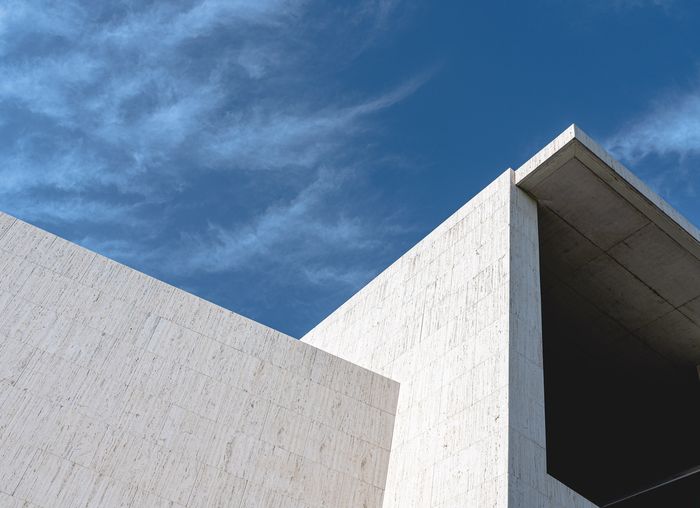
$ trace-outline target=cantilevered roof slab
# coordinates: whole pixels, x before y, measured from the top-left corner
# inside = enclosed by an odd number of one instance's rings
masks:
[[[542,248],[542,269],[549,272],[618,324],[622,334],[632,335],[668,361],[680,365],[700,365],[700,231],[651,190],[576,126],[572,125],[552,142],[515,172],[516,184],[536,199],[540,208],[540,240]]]

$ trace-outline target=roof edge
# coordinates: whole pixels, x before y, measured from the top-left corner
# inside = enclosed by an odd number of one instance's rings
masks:
[[[649,217],[650,207],[671,221],[686,234],[700,244],[700,230],[665,200],[650,188],[640,179],[587,134],[577,124],[572,124],[515,171],[515,184],[527,191],[533,188],[573,157],[591,159],[585,155],[593,156],[603,165],[597,164],[599,171],[607,167],[607,172],[595,171],[597,175]],[[640,197],[650,206],[639,206]]]

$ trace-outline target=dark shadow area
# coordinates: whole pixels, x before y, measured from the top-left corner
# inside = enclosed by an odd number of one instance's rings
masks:
[[[547,462],[547,473],[601,507],[661,483],[700,464],[700,383],[695,367],[671,362],[635,336],[634,331],[620,325],[610,311],[591,298],[591,291],[580,292],[571,281],[585,282],[568,275],[566,266],[556,262],[547,244],[541,244],[541,271]],[[695,474],[613,505],[622,508],[659,507],[700,507],[700,474]]]
[[[693,475],[682,478],[667,485],[661,486],[653,490],[623,501],[611,505],[611,508],[635,508],[683,507],[694,508],[699,507],[698,496],[700,492],[700,472]]]

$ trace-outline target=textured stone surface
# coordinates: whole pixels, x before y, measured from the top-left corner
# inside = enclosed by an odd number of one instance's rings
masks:
[[[398,384],[70,243],[9,216],[0,213],[0,506],[129,506],[250,507],[381,506],[398,391]]]
[[[513,184],[513,172],[508,170],[302,339],[308,343],[399,381],[401,385],[384,507],[522,507],[555,506],[580,507],[593,506],[546,474],[545,458],[538,246],[536,204]]]
[[[385,507],[430,506],[505,506],[507,501],[508,445],[508,360],[509,233],[511,174],[507,171],[308,334],[302,340],[399,381],[401,385],[385,500]]]
[[[514,185],[511,190],[509,333],[509,360],[508,503],[508,507],[560,507],[587,508],[596,506],[546,473],[545,406],[543,376],[540,268],[536,202]]]

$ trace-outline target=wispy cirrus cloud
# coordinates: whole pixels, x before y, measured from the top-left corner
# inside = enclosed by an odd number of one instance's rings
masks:
[[[633,162],[650,155],[687,157],[700,154],[700,87],[684,94],[675,94],[658,101],[648,113],[634,120],[609,139],[607,144],[614,153],[627,160]]]
[[[209,224],[206,232],[190,236],[182,245],[181,257],[185,262],[178,261],[172,270],[201,271],[218,273],[233,269],[250,268],[261,257],[274,256],[284,252],[284,256],[302,256],[296,262],[310,261],[311,257],[328,249],[345,248],[349,242],[354,244],[355,249],[362,249],[372,242],[366,235],[363,225],[354,219],[344,216],[324,218],[320,212],[328,206],[327,199],[341,189],[340,177],[327,170],[321,170],[319,175],[290,200],[272,205],[252,220],[231,229],[218,224]],[[285,246],[294,243],[294,239],[300,237],[316,246],[308,252],[303,251],[291,252],[285,251]]]
[[[681,92],[677,91],[665,94],[651,105],[647,112],[622,125],[604,144],[615,156],[634,166],[637,171],[642,173],[655,190],[678,206],[682,206],[685,200],[696,200],[698,181],[700,177],[700,86]]]
[[[301,102],[294,99],[294,90],[276,94],[272,87],[303,87],[303,53],[284,44],[285,35],[293,43],[302,29],[293,21],[303,15],[308,2],[284,0],[237,1],[209,1],[166,4],[125,5],[110,12],[87,3],[67,2],[59,7],[41,2],[13,2],[4,9],[2,37],[3,63],[0,67],[0,100],[6,108],[21,109],[25,124],[34,121],[32,136],[15,137],[15,146],[3,151],[9,162],[2,171],[18,183],[89,189],[97,183],[113,184],[125,192],[154,193],[140,178],[145,171],[176,176],[185,169],[177,161],[181,150],[196,151],[205,162],[231,170],[279,167],[291,164],[314,165],[332,146],[360,127],[362,117],[405,97],[415,86],[414,81],[376,100],[353,105],[327,104],[323,97],[305,96]],[[38,174],[29,174],[43,145],[52,148],[53,164]],[[362,7],[367,15],[386,16],[393,2],[380,2],[375,6],[368,2]],[[276,75],[267,83],[263,78],[272,67]],[[24,176],[16,178],[16,168],[21,166]],[[82,165],[76,158],[78,153],[85,159]],[[318,141],[311,148],[310,137]]]
[[[315,167],[320,164],[334,163],[338,155],[343,155],[347,147],[341,146],[347,139],[372,129],[368,117],[399,102],[412,94],[430,78],[435,70],[431,69],[421,73],[385,94],[358,103],[325,105],[312,107],[308,104],[284,110],[283,105],[257,108],[237,118],[210,138],[208,144],[202,147],[202,157],[214,163],[230,160],[242,161],[248,169],[277,169],[287,166]]]
[[[63,232],[86,245],[164,278],[239,272],[259,266],[281,278],[303,278],[307,284],[360,284],[371,269],[342,261],[376,247],[382,223],[368,223],[347,196],[357,178],[374,168],[370,140],[382,133],[375,116],[409,97],[432,75],[430,70],[396,82],[395,87],[361,95],[328,78],[333,68],[341,69],[387,31],[398,10],[398,0],[361,0],[351,5],[325,5],[313,0],[185,0],[174,2],[123,2],[105,3],[70,0],[59,4],[38,0],[8,1],[0,9],[0,204],[5,211]],[[286,255],[272,263],[266,259],[282,249]]]

